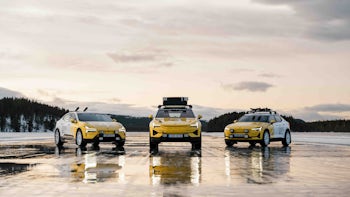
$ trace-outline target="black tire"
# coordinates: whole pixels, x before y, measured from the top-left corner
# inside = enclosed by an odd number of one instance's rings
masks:
[[[60,135],[60,133],[58,129],[56,129],[54,134],[54,138],[56,146],[60,147],[64,146],[62,145],[64,144]]]
[[[289,130],[288,129],[285,133],[285,135],[283,139],[282,138],[282,142],[283,146],[288,147],[291,142],[291,135]]]
[[[93,141],[93,147],[95,148],[99,147],[100,142],[99,141],[95,141],[94,143]]]
[[[125,145],[125,141],[118,141],[120,142],[116,142],[116,146],[119,147],[123,147]]]
[[[158,143],[152,142],[151,143],[151,138],[149,142],[150,146],[150,153],[157,153],[159,151],[158,148]]]
[[[201,142],[192,142],[192,150],[201,150]]]
[[[230,140],[225,140],[225,144],[229,147],[233,146],[234,143],[235,145],[234,141]]]
[[[266,131],[268,130],[264,131],[263,136],[263,138],[260,143],[262,147],[265,147],[269,145],[270,143],[270,135],[268,131]]]
[[[83,135],[81,131],[82,130],[78,130],[76,134],[76,144],[80,147],[86,147],[87,144],[83,137]]]
[[[249,141],[250,146],[254,147],[255,145],[256,147],[256,142],[255,141],[251,141],[250,143]]]

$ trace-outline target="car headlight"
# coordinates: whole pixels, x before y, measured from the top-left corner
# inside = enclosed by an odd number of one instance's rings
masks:
[[[118,128],[120,129],[116,132],[124,132],[125,134],[126,130],[124,126],[120,127],[122,128]]]
[[[253,128],[250,130],[255,131],[261,131],[262,129],[262,127],[256,127],[258,128]]]
[[[95,132],[98,130],[96,128],[92,128],[92,127],[85,126],[86,132]]]
[[[155,127],[160,127],[162,125],[158,124],[155,124],[157,123],[153,122],[152,125],[155,129]]]
[[[199,123],[197,122],[195,123],[194,123],[189,126],[194,127],[198,128],[199,127]]]

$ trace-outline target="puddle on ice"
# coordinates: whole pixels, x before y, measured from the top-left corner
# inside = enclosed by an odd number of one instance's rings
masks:
[[[1,151],[0,155],[0,159],[6,159],[27,158],[31,158],[46,155],[50,155],[55,153],[55,147],[51,146],[43,145],[7,145],[5,146],[0,146],[0,151]]]
[[[28,164],[10,163],[0,163],[0,176],[12,175],[27,171],[29,170],[37,164]]]

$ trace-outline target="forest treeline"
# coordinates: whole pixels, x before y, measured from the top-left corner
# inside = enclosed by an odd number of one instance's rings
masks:
[[[322,121],[306,122],[300,119],[295,119],[294,117],[290,116],[284,116],[282,115],[283,118],[287,120],[290,124],[291,129],[292,131],[301,132],[350,132],[350,120],[332,120]],[[233,112],[231,113],[227,113],[209,120],[208,125],[208,131],[223,131],[226,125],[233,123],[233,121],[238,119],[245,114],[243,113],[245,112]]]
[[[2,98],[0,101],[0,132],[29,132],[53,130],[58,119],[63,115],[69,111],[66,109],[48,105],[24,98]],[[328,132],[332,131],[337,132],[350,132],[350,120],[336,120],[326,121],[306,122],[300,119],[296,119],[291,116],[282,116],[290,123],[292,131],[307,132]],[[233,112],[231,113],[227,113],[208,121],[202,121],[202,131],[223,131],[225,126],[229,124],[243,116],[245,112]],[[111,116],[126,127],[127,131],[143,131],[148,132],[150,119],[146,117],[136,117],[112,114]]]
[[[66,110],[62,108],[54,107],[31,100],[24,98],[2,98],[0,101],[0,130],[3,131],[25,132],[40,131],[52,130],[55,126],[56,122],[61,116],[67,112]]]

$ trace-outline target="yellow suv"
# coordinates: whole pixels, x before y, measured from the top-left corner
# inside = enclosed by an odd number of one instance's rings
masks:
[[[162,142],[190,142],[192,145],[192,150],[201,150],[201,122],[198,120],[201,119],[201,114],[196,118],[192,110],[192,105],[187,105],[188,97],[163,97],[163,105],[158,105],[158,111],[155,117],[151,115],[150,117],[152,120],[149,125],[150,153],[158,152],[158,144]]]
[[[126,130],[124,126],[120,123],[110,117],[109,115],[105,114],[85,112],[79,112],[75,111],[73,112],[69,112],[62,117],[56,124],[54,137],[56,146],[61,146],[67,141],[65,140],[74,139],[76,143],[79,147],[85,147],[87,144],[92,142],[94,146],[98,146],[100,142],[113,142],[117,147],[121,147],[124,145],[126,136],[125,134]]]
[[[225,142],[227,146],[231,146],[238,142],[249,142],[253,147],[256,143],[260,143],[262,147],[263,146],[268,146],[270,143],[270,141],[281,141],[284,146],[288,146],[291,142],[290,124],[278,114],[270,109],[266,108],[256,108],[252,109],[239,119],[234,121],[234,123],[227,125],[224,130]]]

